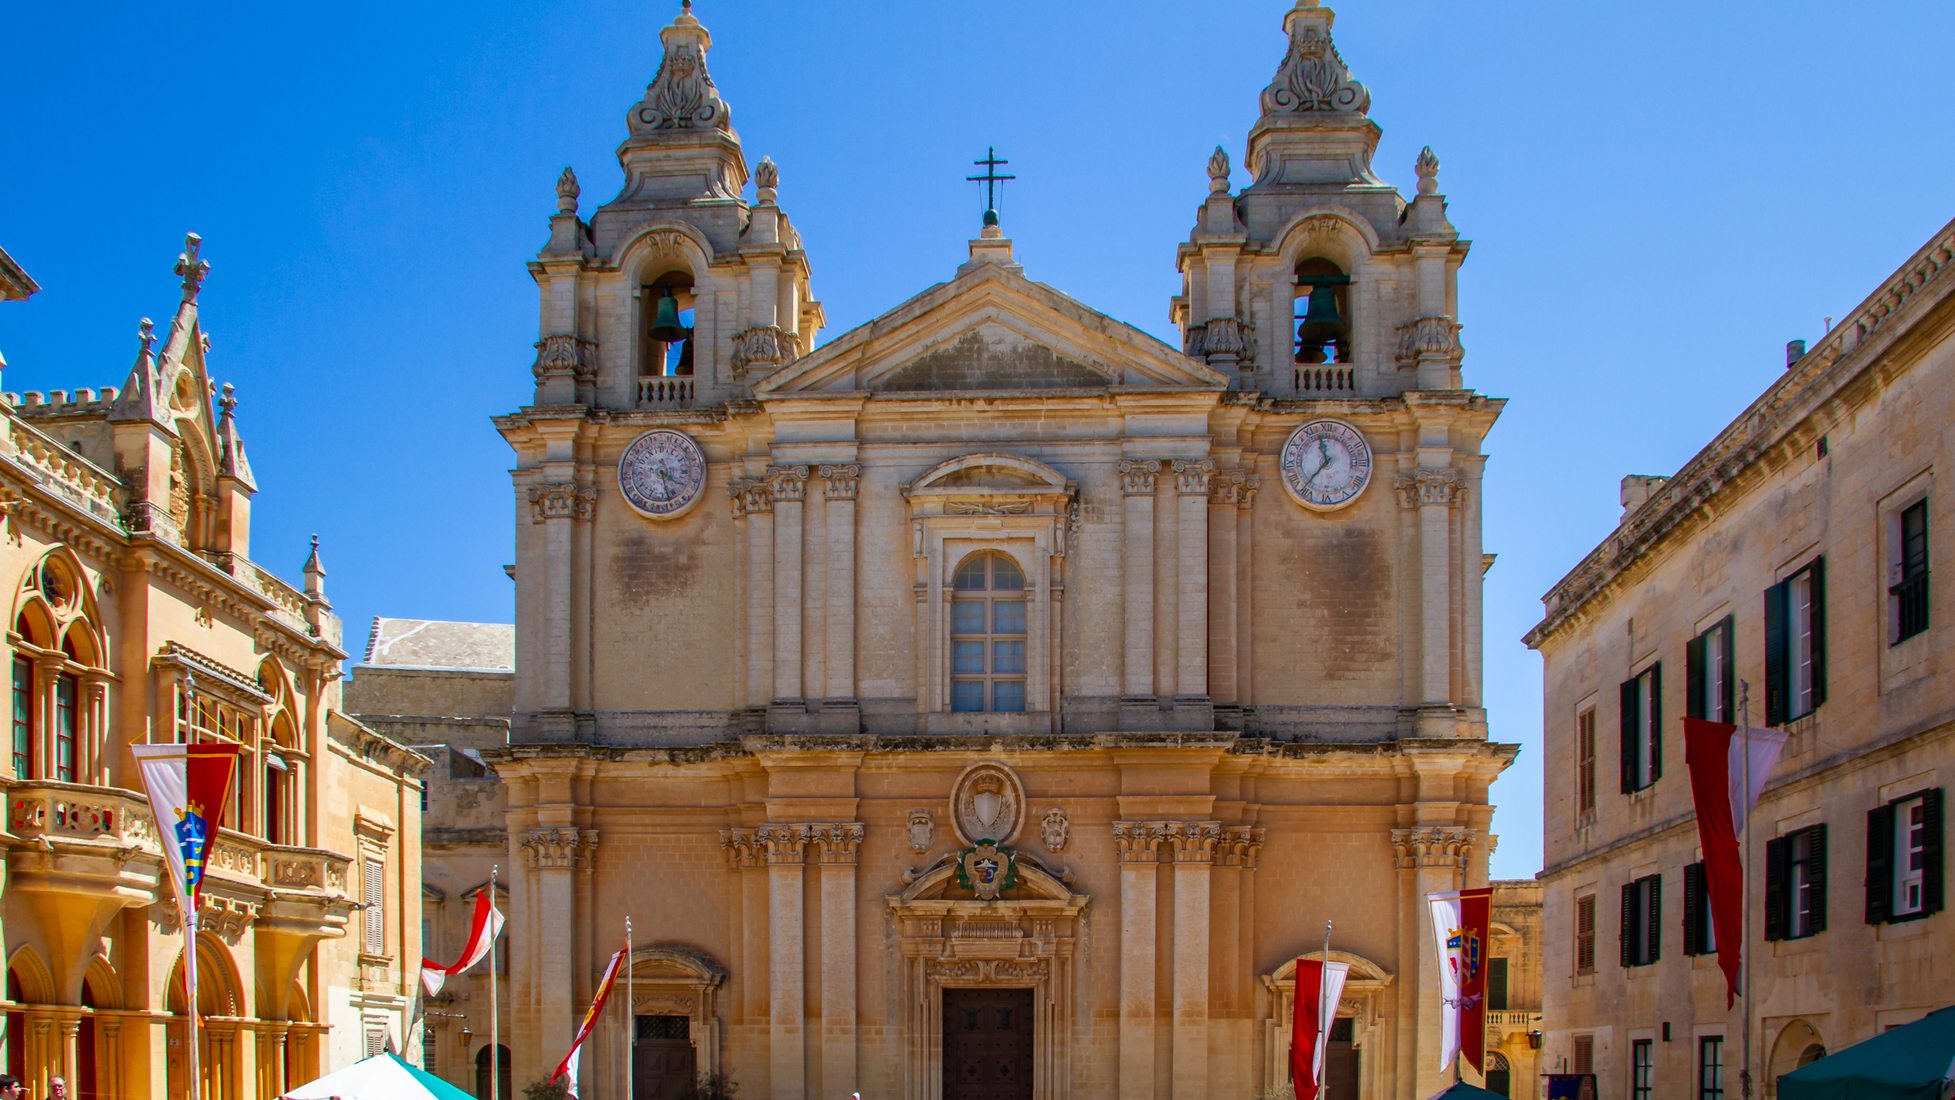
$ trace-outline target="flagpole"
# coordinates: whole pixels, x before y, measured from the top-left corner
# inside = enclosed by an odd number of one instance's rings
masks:
[[[1319,1019],[1323,1034],[1320,1053],[1323,1067],[1318,1076],[1318,1095],[1325,1100],[1329,1099],[1328,1078],[1330,1066],[1328,1047],[1334,1027],[1334,1019],[1328,1015],[1325,1005],[1329,988],[1330,943],[1333,921],[1326,919],[1323,955],[1323,964],[1319,980]]]
[[[1741,843],[1742,923],[1739,943],[1744,1032],[1741,1048],[1741,1092],[1744,1100],[1749,1100],[1752,1095],[1751,1056],[1753,1009],[1751,991],[1752,953],[1747,949],[1751,926],[1750,901],[1750,872],[1752,865],[1751,843],[1752,799],[1748,682],[1740,680],[1741,722],[1737,735],[1741,740],[1742,803],[1746,808]]]
[[[199,1033],[196,997],[197,978],[196,961],[196,942],[198,923],[195,901],[191,900],[183,905],[185,920],[185,967],[188,1028],[187,1061],[189,1069],[189,1084],[188,1095],[194,1100],[201,1100],[204,1095],[200,1078]]]
[[[626,1076],[624,1094],[625,1100],[635,1100],[635,1020],[634,1005],[632,927],[631,919],[628,914],[625,919],[627,944],[626,949],[626,967],[627,975],[625,995],[625,1057]]]
[[[491,1069],[491,1095],[489,1100],[501,1100],[500,1080],[499,1001],[496,950],[496,936],[490,928],[489,964],[491,1043],[489,1058]],[[495,911],[499,864],[492,865],[491,878],[489,883],[491,914]]]

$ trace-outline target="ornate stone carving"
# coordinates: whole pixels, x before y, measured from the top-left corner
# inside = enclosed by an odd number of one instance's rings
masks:
[[[1216,469],[1215,462],[1208,460],[1174,460],[1171,464],[1172,471],[1176,479],[1178,493],[1185,495],[1205,495],[1208,491],[1211,478]]]
[[[934,845],[935,827],[933,812],[925,807],[909,811],[906,824],[906,836],[911,849],[917,853],[927,852]]]
[[[738,870],[762,866],[764,862],[764,847],[756,842],[753,829],[730,828],[721,830],[721,844],[729,869]]]
[[[757,326],[742,330],[734,335],[730,364],[736,378],[744,377],[747,371],[754,367],[774,367],[790,362],[797,356],[794,336],[786,330],[777,326]]]
[[[1441,469],[1421,468],[1411,474],[1399,476],[1394,485],[1400,507],[1411,508],[1426,506],[1452,506],[1458,503],[1464,491],[1464,475],[1456,469],[1450,468]]]
[[[755,829],[753,834],[754,842],[764,849],[766,862],[771,866],[782,865],[798,865],[804,863],[806,847],[814,839],[812,826],[805,824],[766,824]]]
[[[215,933],[227,943],[236,944],[248,925],[255,921],[259,911],[258,907],[245,901],[206,895],[199,906],[199,926],[202,930]]]
[[[1223,830],[1215,849],[1216,865],[1252,869],[1256,867],[1266,831],[1261,827],[1245,826],[1226,826]]]
[[[767,481],[763,478],[734,478],[729,484],[728,489],[733,501],[734,515],[738,517],[750,514],[771,514],[773,497]]]
[[[934,958],[925,961],[925,977],[939,981],[966,984],[1012,984],[1044,980],[1050,974],[1050,959],[976,959]]]
[[[183,278],[182,289],[184,302],[194,301],[211,266],[200,258],[201,237],[194,232],[186,235],[184,252],[180,254],[173,272]]]
[[[824,480],[824,498],[829,501],[854,501],[858,497],[861,468],[859,464],[841,464],[831,465],[823,464],[818,469],[819,474]]]
[[[527,831],[520,840],[527,866],[539,870],[590,870],[598,840],[597,830],[583,830],[566,826],[542,826]]]
[[[769,157],[763,157],[755,169],[754,176],[758,201],[762,203],[771,203],[776,201],[779,182],[779,172],[776,163]]]
[[[1256,327],[1253,323],[1234,318],[1216,318],[1189,330],[1185,349],[1188,354],[1199,356],[1211,361],[1221,358],[1239,363],[1253,362]]]
[[[528,488],[528,498],[532,507],[532,520],[539,523],[554,519],[572,518],[586,521],[592,516],[597,495],[596,487],[568,482],[554,482],[533,485]]]
[[[1423,357],[1438,357],[1456,360],[1463,356],[1463,348],[1458,338],[1462,326],[1449,317],[1431,315],[1397,327],[1398,341],[1395,360],[1402,366],[1412,366]]]
[[[811,827],[813,838],[818,847],[819,863],[831,865],[855,863],[866,828],[861,822],[822,823]]]
[[[770,465],[765,480],[773,502],[804,502],[807,484],[811,470],[810,466],[804,464]]]
[[[581,191],[577,178],[572,167],[566,166],[560,176],[556,186],[559,213],[576,214]]]
[[[1209,159],[1207,167],[1210,181],[1210,190],[1212,194],[1226,194],[1230,191],[1229,178],[1231,169],[1230,160],[1226,151],[1222,146],[1218,145]]]
[[[1347,112],[1364,115],[1371,104],[1367,88],[1352,78],[1331,37],[1332,12],[1317,6],[1314,0],[1305,0],[1285,18],[1290,38],[1288,51],[1273,80],[1262,93],[1261,104],[1264,116],[1317,111]]]
[[[303,859],[277,859],[273,866],[273,884],[278,887],[293,888],[315,888],[322,885],[321,867],[316,861]]]
[[[663,30],[660,36],[664,49],[663,59],[641,102],[634,107],[628,121],[633,136],[663,131],[730,130],[730,112],[708,73],[706,56],[711,44],[710,34],[691,13],[691,0],[684,0],[684,9],[674,23]]]
[[[1209,482],[1209,497],[1211,504],[1218,506],[1235,506],[1239,504],[1240,493],[1244,477],[1243,470],[1233,468],[1217,470]]]
[[[1031,513],[1035,503],[1029,500],[1013,501],[953,501],[944,502],[944,513],[951,515],[1019,515]]]
[[[1053,807],[1046,812],[1041,822],[1041,841],[1047,850],[1056,853],[1064,851],[1069,839],[1069,820],[1065,811],[1058,807]]]
[[[1240,507],[1246,510],[1252,508],[1260,487],[1260,476],[1253,472],[1245,470],[1238,490],[1238,502]]]
[[[994,762],[979,762],[967,767],[954,784],[950,804],[951,821],[960,841],[968,845],[987,839],[1002,844],[1010,844],[1023,824],[1025,798],[1022,786],[1014,773],[1004,765]]]
[[[1415,162],[1415,170],[1418,176],[1417,193],[1421,195],[1433,195],[1438,193],[1437,179],[1440,168],[1440,160],[1429,145],[1423,147]]]
[[[1140,821],[1115,821],[1112,826],[1120,863],[1153,863],[1158,861],[1159,846],[1167,838],[1163,823]]]
[[[1458,867],[1463,863],[1472,846],[1472,833],[1464,828],[1445,826],[1426,826],[1392,830],[1392,839],[1396,866],[1403,869],[1419,867]]]
[[[596,345],[572,335],[548,335],[534,345],[538,353],[532,369],[533,376],[539,383],[547,376],[569,374],[578,382],[594,381],[596,377]]]
[[[1222,827],[1219,822],[1207,821],[1165,822],[1166,838],[1171,845],[1174,863],[1209,863],[1213,861],[1216,848],[1222,837]]]
[[[1159,460],[1122,460],[1119,465],[1123,493],[1127,495],[1142,495],[1154,493],[1160,470]]]

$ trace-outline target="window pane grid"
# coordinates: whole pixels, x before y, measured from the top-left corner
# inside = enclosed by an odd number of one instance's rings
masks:
[[[12,764],[14,777],[21,780],[33,779],[34,737],[33,708],[33,662],[27,658],[15,657],[13,664]]]
[[[1596,809],[1596,748],[1595,739],[1596,727],[1595,712],[1592,708],[1581,713],[1577,722],[1578,752],[1578,813],[1590,813]]]
[[[1632,1044],[1631,1093],[1632,1100],[1648,1100],[1652,1097],[1653,1059],[1653,1040],[1635,1040]]]
[[[73,783],[76,779],[76,762],[77,740],[76,714],[78,683],[75,676],[63,673],[55,678],[55,778],[60,781]]]
[[[1702,1037],[1699,1042],[1699,1079],[1698,1100],[1724,1100],[1722,1052],[1723,1037]]]
[[[954,576],[951,621],[951,710],[960,713],[1017,713],[1026,710],[1025,677],[1027,669],[1027,621],[1024,574],[1013,561],[999,554],[984,554],[965,561]]]
[[[1814,709],[1813,689],[1812,574],[1809,570],[1796,575],[1790,587],[1790,616],[1791,658],[1789,662],[1791,717],[1802,716]]]

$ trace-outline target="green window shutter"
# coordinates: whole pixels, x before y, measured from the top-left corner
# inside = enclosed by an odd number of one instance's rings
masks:
[[[1718,639],[1722,655],[1722,677],[1719,687],[1722,697],[1723,711],[1726,722],[1736,722],[1741,716],[1737,714],[1736,699],[1735,644],[1735,622],[1733,616],[1727,615],[1720,624]]]
[[[1653,963],[1660,959],[1661,951],[1661,875],[1647,877],[1645,881],[1647,885],[1645,919],[1649,945],[1648,955],[1644,962]]]
[[[1944,907],[1943,793],[1940,787],[1923,793],[1923,811],[1925,831],[1924,850],[1923,915],[1939,912]]]
[[[1810,565],[1812,601],[1812,654],[1813,702],[1815,710],[1826,701],[1826,668],[1825,561],[1822,555]]]
[[[1650,667],[1647,673],[1650,679],[1650,709],[1649,728],[1652,784],[1662,776],[1663,749],[1662,706],[1662,664],[1658,662]]]
[[[1622,684],[1620,689],[1621,707],[1620,745],[1621,789],[1624,794],[1636,791],[1636,758],[1639,703],[1636,690],[1637,681],[1633,678]]]
[[[1635,965],[1633,947],[1635,932],[1634,922],[1637,914],[1635,903],[1635,883],[1624,884],[1621,890],[1621,911],[1619,944],[1620,964],[1624,969]]]
[[[1684,870],[1683,903],[1683,949],[1686,956],[1694,956],[1706,953],[1702,932],[1703,916],[1704,865],[1701,861],[1686,866]]]
[[[1508,989],[1509,967],[1508,960],[1504,958],[1494,958],[1489,962],[1486,998],[1488,1009],[1494,1011],[1506,1011],[1508,1006]]]
[[[1766,710],[1765,719],[1767,726],[1776,727],[1784,722],[1787,709],[1786,693],[1788,674],[1787,606],[1789,589],[1787,584],[1781,583],[1766,590],[1764,597]]]
[[[1706,636],[1700,635],[1688,641],[1686,651],[1686,716],[1700,719],[1709,717],[1702,703],[1705,694],[1706,660]]]
[[[1865,890],[1865,922],[1874,925],[1887,922],[1892,916],[1893,866],[1897,817],[1895,806],[1890,803],[1873,808],[1867,815],[1867,831]]]
[[[1827,923],[1827,854],[1826,849],[1827,827],[1824,823],[1808,827],[1810,859],[1807,868],[1809,881],[1811,885],[1810,930],[1815,934],[1825,931]]]
[[[1788,837],[1781,836],[1769,839],[1766,846],[1765,937],[1768,941],[1782,940],[1786,936],[1788,857]]]

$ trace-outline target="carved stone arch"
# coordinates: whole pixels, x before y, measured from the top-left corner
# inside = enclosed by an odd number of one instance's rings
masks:
[[[100,614],[94,588],[89,573],[79,556],[67,544],[58,544],[51,547],[32,563],[23,574],[16,594],[13,619],[17,621],[21,613],[31,604],[38,603],[43,609],[49,629],[48,648],[55,648],[69,623],[76,620],[86,620],[93,635],[90,641],[100,654],[104,643],[99,633]],[[73,586],[65,600],[54,600],[46,590],[46,578],[56,577],[66,578],[62,583]]]
[[[8,976],[17,984],[23,1003],[42,1004],[54,1004],[59,1002],[55,980],[47,963],[32,945],[22,945],[8,959]]]
[[[1041,488],[1070,495],[1076,490],[1074,483],[1054,467],[1036,458],[1007,452],[976,452],[949,459],[934,466],[905,486],[905,495],[935,487],[993,487],[1002,492],[1022,492],[1028,488]]]
[[[682,944],[656,944],[634,949],[631,958],[626,994],[629,1015],[683,1016],[689,1020],[689,1036],[695,1051],[695,1066],[700,1074],[722,1073],[723,1039],[720,994],[727,975],[725,967],[703,951]]]
[[[310,1000],[302,983],[295,979],[289,983],[284,1004],[284,1019],[291,1022],[312,1022],[313,1016],[311,1009]]]
[[[696,227],[681,221],[661,220],[648,223],[620,242],[614,253],[614,264],[632,280],[647,281],[661,273],[661,264],[682,267],[691,274],[697,284],[703,281],[708,269],[716,262],[715,252],[708,238]]]
[[[1333,949],[1329,954],[1329,960],[1350,965],[1336,1016],[1352,1020],[1352,1044],[1361,1050],[1369,1048],[1382,1052],[1390,1048],[1392,1037],[1391,999],[1386,994],[1394,979],[1390,971],[1364,956]],[[1262,1022],[1265,1036],[1264,1084],[1280,1085],[1287,1080],[1287,1053],[1290,1047],[1294,1007],[1296,955],[1261,978],[1267,995],[1264,1006],[1267,1013]],[[1386,1056],[1367,1060],[1361,1069],[1360,1100],[1387,1100],[1379,1067]],[[1322,950],[1301,951],[1302,958],[1323,958]]]
[[[244,1014],[241,974],[229,949],[217,934],[201,930],[197,936],[198,1010],[201,1017],[236,1017]],[[166,1011],[180,1016],[184,1011],[184,955],[180,950],[172,967],[166,993]]]
[[[124,995],[120,977],[112,963],[106,956],[98,953],[89,960],[82,977],[82,986],[92,1007],[99,1010],[116,1010],[124,1007]]]
[[[1287,271],[1306,259],[1323,258],[1336,263],[1348,273],[1365,264],[1379,250],[1381,243],[1376,231],[1368,221],[1356,212],[1342,206],[1315,206],[1297,214],[1273,238]]]
[[[51,649],[57,648],[59,636],[52,612],[44,600],[35,593],[24,597],[17,606],[12,622],[12,630],[20,640],[36,648]]]
[[[1766,1071],[1766,1080],[1775,1082],[1781,1076],[1797,1069],[1813,1060],[1815,1050],[1822,1057],[1829,1047],[1820,1026],[1812,1017],[1802,1016],[1787,1020],[1779,1029],[1772,1043]]]

